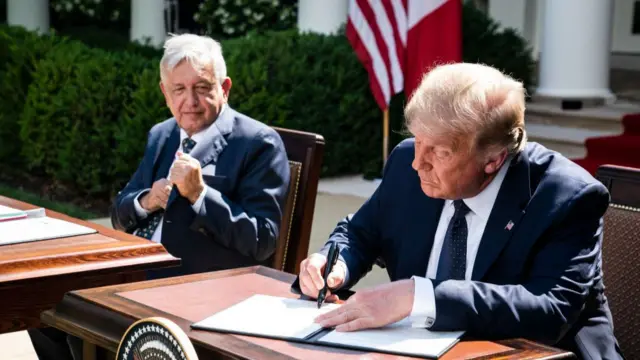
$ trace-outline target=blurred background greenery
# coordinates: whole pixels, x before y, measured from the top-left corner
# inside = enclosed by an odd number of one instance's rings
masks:
[[[0,169],[6,181],[25,183],[32,181],[51,195],[75,194],[74,201],[95,203],[98,198],[106,204],[127,181],[136,168],[145,146],[146,134],[152,125],[170,116],[158,87],[158,64],[162,49],[129,41],[128,32],[130,21],[129,0],[94,1],[51,0],[51,35],[40,35],[7,25],[0,25]],[[297,0],[267,0],[261,1],[187,0],[181,3],[180,28],[184,31],[206,34],[221,40],[229,74],[234,84],[230,97],[231,106],[270,125],[319,133],[325,138],[326,148],[322,176],[363,173],[368,177],[379,177],[382,167],[382,114],[371,94],[367,74],[342,32],[334,35],[301,34],[296,30]],[[465,61],[487,63],[511,74],[531,88],[534,82],[534,62],[524,40],[512,30],[501,28],[470,3],[466,3],[463,12],[463,56]],[[392,98],[390,110],[391,148],[402,140],[404,93]]]

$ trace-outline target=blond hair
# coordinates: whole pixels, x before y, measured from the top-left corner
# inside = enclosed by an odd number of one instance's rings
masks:
[[[482,64],[456,63],[437,66],[424,75],[420,84],[411,97],[405,109],[406,128],[414,135],[423,134],[430,136],[442,136],[451,138],[454,142],[471,137],[472,141],[470,149],[484,151],[492,149],[499,150],[506,149],[510,155],[521,151],[526,144],[526,133],[524,125],[525,97],[525,90],[522,83],[492,67]]]

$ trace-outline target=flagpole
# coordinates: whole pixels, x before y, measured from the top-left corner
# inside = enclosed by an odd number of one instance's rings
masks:
[[[388,153],[389,131],[389,112],[388,107],[384,110],[383,115],[383,165],[387,165],[386,164]]]

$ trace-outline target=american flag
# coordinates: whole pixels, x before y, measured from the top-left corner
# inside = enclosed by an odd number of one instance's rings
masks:
[[[407,97],[411,95],[428,69],[439,63],[462,61],[461,18],[462,0],[350,0],[346,34],[355,52],[369,74],[370,86],[377,103],[382,110],[387,110],[391,96],[404,90]]]
[[[505,229],[510,231],[514,225],[515,224],[511,221],[509,221],[506,226]]]

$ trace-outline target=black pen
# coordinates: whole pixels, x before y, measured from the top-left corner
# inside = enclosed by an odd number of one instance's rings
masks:
[[[323,277],[324,283],[323,287],[319,293],[317,300],[318,309],[320,308],[325,299],[328,288],[327,280],[332,270],[338,259],[339,252],[337,244],[334,242],[332,242],[327,256],[327,262],[325,266]]]

